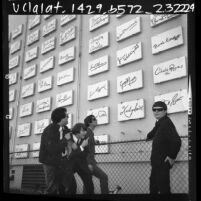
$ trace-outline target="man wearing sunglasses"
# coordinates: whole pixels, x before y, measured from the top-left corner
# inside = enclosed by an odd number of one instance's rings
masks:
[[[150,194],[158,194],[156,193],[165,194],[171,194],[170,185],[170,170],[173,165],[181,146],[181,140],[172,121],[167,115],[167,107],[165,103],[161,101],[158,101],[153,104],[152,109],[154,116],[156,119],[156,123],[154,128],[148,133],[147,137],[147,141],[153,140],[152,145],[151,160],[151,164],[152,170],[151,168],[150,183]]]

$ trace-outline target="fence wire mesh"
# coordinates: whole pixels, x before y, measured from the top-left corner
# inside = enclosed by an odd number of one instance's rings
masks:
[[[96,160],[103,171],[108,175],[109,183],[109,189],[112,190],[117,186],[121,187],[119,194],[149,194],[149,180],[151,168],[150,161],[151,148],[152,142],[147,142],[144,140],[138,140],[136,141],[127,141],[103,143],[96,145]],[[15,152],[10,153],[10,190],[17,189],[22,193],[25,192],[35,192],[35,193],[44,191],[45,187],[45,179],[42,165],[37,162],[38,160],[37,156],[38,150],[22,152],[17,153]],[[188,177],[189,173],[188,164],[188,137],[181,137],[182,145],[174,165],[170,172],[170,184],[172,193],[188,193],[189,189],[188,184],[189,180]],[[77,194],[82,194],[83,184],[79,176],[75,172],[75,176],[77,184]],[[99,180],[94,176],[93,179],[96,195],[100,193],[100,185]],[[35,169],[31,171],[25,171],[25,166],[40,167],[40,171]],[[25,180],[25,172],[30,176]],[[14,169],[16,170],[14,174],[12,173]],[[34,158],[32,157],[34,152]],[[36,175],[40,173],[40,176]],[[19,184],[21,180],[21,186]],[[21,167],[21,169],[17,167]]]

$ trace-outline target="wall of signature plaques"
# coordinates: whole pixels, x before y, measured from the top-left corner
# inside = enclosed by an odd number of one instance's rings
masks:
[[[106,140],[121,140],[144,139],[149,130],[153,127],[155,121],[150,108],[155,100],[161,100],[167,103],[170,116],[175,123],[180,135],[187,135],[187,78],[188,72],[187,62],[188,58],[187,51],[187,20],[186,15],[83,15],[28,15],[21,24],[10,30],[9,39],[9,45],[10,49],[9,58],[9,110],[11,126],[16,129],[15,146],[29,144],[28,148],[36,150],[39,146],[41,133],[50,122],[50,116],[53,109],[60,106],[66,107],[69,113],[69,125],[70,129],[76,122],[83,122],[86,115],[93,114],[98,120],[98,125],[95,131],[96,136],[109,136]],[[38,158],[37,152],[28,157]],[[17,117],[18,123],[11,125]],[[18,108],[13,105],[18,102]],[[25,26],[26,19],[29,24]],[[106,147],[105,154],[109,151]]]

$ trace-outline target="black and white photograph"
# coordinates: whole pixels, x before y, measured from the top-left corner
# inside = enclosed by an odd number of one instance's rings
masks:
[[[86,13],[86,8],[83,14],[75,12],[65,14],[61,12],[50,14],[42,14],[38,11],[39,7],[31,8],[31,4],[26,3],[22,9],[29,8],[29,13],[17,13],[18,6],[13,4],[13,13],[8,14],[7,46],[8,52],[7,73],[7,84],[8,98],[7,103],[9,111],[5,119],[8,133],[4,133],[8,142],[8,167],[8,188],[5,192],[14,194],[61,197],[113,196],[134,195],[156,196],[161,195],[185,195],[184,200],[195,200],[194,168],[192,149],[196,134],[191,126],[193,113],[192,100],[194,96],[194,88],[195,80],[193,72],[195,68],[191,53],[195,51],[190,43],[194,36],[190,34],[189,28],[194,23],[190,17],[194,11],[193,3],[182,9],[192,13],[173,12],[147,13],[133,12],[144,8],[126,5],[133,13],[121,12],[114,8],[106,13],[96,12],[101,6],[97,1],[96,11],[91,8],[90,13]],[[156,4],[157,10],[161,9],[160,5]],[[76,9],[74,3],[71,8]],[[166,7],[170,10],[170,4]]]

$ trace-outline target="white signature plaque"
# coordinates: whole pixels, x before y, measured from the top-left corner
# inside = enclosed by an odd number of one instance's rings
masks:
[[[11,102],[15,100],[16,92],[16,90],[14,88],[13,90],[9,90],[9,102]]]
[[[39,134],[43,133],[43,131],[49,124],[50,120],[48,119],[41,119],[43,120],[35,121],[34,134]]]
[[[13,118],[14,110],[11,106],[9,109],[9,120],[12,120]]]
[[[18,125],[17,136],[17,137],[21,137],[28,136],[30,135],[31,127],[31,123],[23,123],[25,124]]]
[[[52,76],[49,76],[49,77],[39,80],[38,81],[38,92],[42,92],[48,90],[52,88]]]
[[[92,31],[104,25],[109,23],[109,15],[96,15],[92,17],[89,19],[89,30]]]
[[[59,40],[60,38],[59,43],[61,45],[63,45],[72,40],[75,39],[75,29],[76,31],[75,26],[73,26],[69,28],[64,31],[65,32],[60,33],[60,35]]]
[[[165,94],[159,95],[160,96],[155,96],[154,99],[156,101],[162,101],[166,103],[167,107],[167,113],[173,113],[187,111],[188,109],[188,100],[187,91],[188,90],[185,89],[181,90]]]
[[[181,57],[171,60],[158,64],[154,65],[153,68],[153,73],[154,83],[159,83],[174,79],[183,77],[187,75],[186,68],[186,62],[185,57]]]
[[[9,60],[9,69],[12,69],[18,66],[19,64],[20,56],[18,55]]]
[[[91,100],[100,98],[105,97],[109,95],[109,85],[108,80],[101,82],[91,85],[88,86],[88,100]]]
[[[89,53],[92,53],[104,48],[109,46],[109,32],[105,32],[105,33],[99,35],[89,40]]]
[[[55,57],[54,56],[50,56],[52,57],[49,57],[46,59],[40,62],[40,73],[47,71],[53,68],[54,68]]]
[[[27,158],[28,156],[28,154],[29,144],[19,144],[21,145],[16,145],[15,148],[15,152],[19,152],[20,153],[15,153],[15,158]]]
[[[116,28],[116,40],[119,41],[120,41],[127,38],[140,32],[140,17],[137,17],[121,25]]]
[[[90,76],[104,72],[108,70],[109,70],[109,66],[108,55],[102,57],[89,62],[88,63],[88,76]]]
[[[51,17],[53,15],[43,15],[43,17],[45,20]]]
[[[37,58],[38,54],[38,47],[37,46],[33,48],[26,52],[25,59],[26,62],[28,62],[36,58]]]
[[[43,36],[45,36],[56,30],[56,21],[57,23],[56,19],[54,19],[52,20],[45,25],[43,27]]]
[[[74,104],[73,103],[73,90],[69,90],[71,91],[67,91],[56,95],[56,106],[59,107],[70,105]]]
[[[32,152],[32,157],[36,158],[39,157],[40,143],[41,142],[36,142],[32,144],[34,145],[33,146],[32,150],[34,150],[34,152]],[[35,152],[35,150],[36,150],[36,151]]]
[[[59,65],[61,65],[70,61],[74,60],[75,58],[75,46],[74,46],[72,47],[71,47],[59,53]]]
[[[24,73],[23,78],[24,76],[24,80],[26,80],[30,78],[35,76],[36,74],[36,64],[33,65],[28,67],[24,69]]]
[[[10,49],[10,53],[13,54],[21,49],[21,40],[19,40],[11,44]]]
[[[59,72],[57,75],[57,84],[58,86],[68,83],[72,82],[74,79],[74,69],[73,67],[64,71]]]
[[[108,144],[104,145],[97,145],[95,147],[95,153],[109,153],[109,148]],[[95,142],[96,140],[99,141],[100,144],[103,143],[108,143],[109,139],[109,136],[107,135],[96,135],[95,137],[94,135]]]
[[[23,28],[23,24],[20,25],[16,27],[18,28],[14,29],[14,31],[12,31],[12,39],[14,39],[20,35],[22,34]]]
[[[139,42],[137,43],[132,45],[117,51],[117,66],[122,66],[124,65],[140,59],[142,58],[142,46],[141,42]]]
[[[89,115],[94,115],[96,117],[97,121],[97,123],[98,125],[107,124],[109,123],[109,107],[101,107],[103,108],[99,108],[91,110],[90,109],[87,113],[87,117]]]
[[[20,112],[19,116],[22,117],[28,116],[32,114],[33,106],[33,102],[31,102],[20,106]]]
[[[156,54],[169,49],[183,44],[183,40],[182,27],[180,26],[178,27],[177,27],[162,33],[152,37],[151,39],[152,47],[152,54]]]
[[[133,119],[137,119],[144,118],[145,113],[144,104],[144,100],[142,99],[138,99],[140,100],[128,101],[130,102],[125,102],[118,104],[118,121],[124,121]]]
[[[29,20],[28,29],[31,29],[40,24],[40,18],[41,20],[40,15],[36,15],[30,19]]]
[[[51,108],[51,97],[49,97],[39,100],[37,100],[36,111],[36,113],[41,113],[42,112],[49,111]]]
[[[28,46],[34,43],[39,40],[39,32],[40,34],[39,30],[37,30],[27,36],[27,44]]]
[[[56,40],[55,37],[53,37],[49,39],[42,43],[41,50],[41,54],[44,54],[54,49],[56,44]]]
[[[133,72],[117,77],[117,92],[120,93],[127,91],[133,90],[135,89],[142,88],[143,86],[142,74],[142,70],[138,70],[138,71]]]
[[[76,15],[61,15],[60,21],[60,25],[63,26],[73,20],[76,19]]]
[[[178,14],[165,14],[163,15],[150,15],[150,23],[151,27],[153,27],[165,22],[169,20],[178,16]]]
[[[17,83],[17,80],[18,74],[16,71],[15,73],[9,74],[9,85],[11,85]]]
[[[35,87],[34,83],[30,83],[32,84],[28,84],[22,87],[21,97],[24,98],[30,96],[34,94],[34,85]]]

